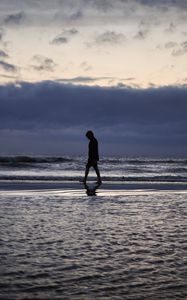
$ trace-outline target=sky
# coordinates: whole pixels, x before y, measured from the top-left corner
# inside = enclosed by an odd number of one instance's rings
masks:
[[[0,0],[0,127],[1,155],[25,154],[72,155],[87,153],[87,143],[84,133],[91,128],[99,139],[101,155],[185,156],[187,152],[187,123],[185,114],[187,106],[187,0],[67,0]]]

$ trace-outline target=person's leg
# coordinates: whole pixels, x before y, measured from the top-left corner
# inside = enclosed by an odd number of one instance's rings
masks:
[[[97,164],[93,166],[97,176],[97,181],[100,185],[102,183],[100,175],[100,172],[98,168]]]
[[[87,179],[89,172],[90,167],[89,167],[87,163],[85,171],[84,183],[86,184]]]

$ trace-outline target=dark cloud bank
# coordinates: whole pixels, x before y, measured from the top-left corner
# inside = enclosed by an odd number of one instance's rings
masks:
[[[48,81],[38,83],[27,83],[23,82],[18,85],[12,85],[0,86],[0,124],[1,154],[21,154],[25,153],[44,154],[85,154],[87,141],[84,136],[85,132],[89,129],[93,129],[100,140],[101,155],[145,155],[184,156],[187,152],[187,120],[186,116],[187,106],[187,87],[167,87],[143,89],[123,88],[112,87],[108,88],[79,86]]]

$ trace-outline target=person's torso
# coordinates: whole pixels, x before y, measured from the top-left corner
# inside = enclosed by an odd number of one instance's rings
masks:
[[[89,146],[89,159],[92,159],[99,160],[98,147],[98,143],[96,139],[94,137],[91,141],[90,139]]]

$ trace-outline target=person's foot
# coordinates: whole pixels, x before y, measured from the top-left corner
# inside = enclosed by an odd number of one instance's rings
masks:
[[[103,184],[102,183],[102,181],[101,180],[97,180],[96,184],[97,183],[99,185]]]

